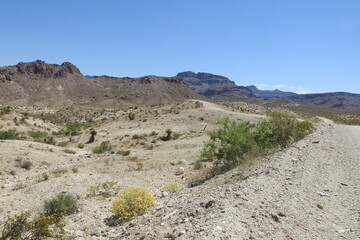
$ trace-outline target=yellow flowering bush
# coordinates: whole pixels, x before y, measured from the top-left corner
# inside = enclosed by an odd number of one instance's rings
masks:
[[[144,214],[149,207],[155,204],[155,198],[153,194],[146,190],[139,187],[134,186],[130,186],[125,189],[118,194],[112,204],[112,209],[111,209],[114,214],[118,219],[123,221],[130,220],[140,215]]]
[[[171,193],[175,193],[178,192],[179,188],[179,184],[176,182],[170,182],[163,186],[162,191]]]

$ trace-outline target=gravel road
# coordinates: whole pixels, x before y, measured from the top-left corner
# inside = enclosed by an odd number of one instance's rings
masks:
[[[360,239],[360,194],[359,190],[360,176],[360,127],[337,125],[325,119],[318,126],[317,131],[284,151],[275,154],[262,163],[245,170],[236,170],[215,178],[201,186],[191,189],[186,189],[177,196],[165,198],[158,202],[158,207],[148,214],[135,220],[131,224],[119,227],[123,232],[118,236],[129,239],[297,239]]]

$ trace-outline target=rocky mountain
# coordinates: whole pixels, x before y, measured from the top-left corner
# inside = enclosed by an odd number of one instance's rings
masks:
[[[181,78],[177,77],[168,77],[148,76],[136,78],[123,78],[104,76],[95,76],[91,78],[84,76],[77,67],[70,63],[66,62],[60,65],[54,64],[49,64],[40,60],[32,62],[20,63],[14,66],[0,67],[0,103],[29,104],[41,106],[61,106],[70,104],[97,106],[117,106],[127,104],[151,104],[166,103],[190,98],[197,99],[203,99],[203,97],[193,92]]]
[[[251,90],[256,96],[265,99],[284,99],[296,102],[304,103],[324,107],[340,110],[349,111],[360,111],[360,94],[356,94],[343,92],[321,93],[309,94],[298,94],[291,92],[285,92],[278,90],[260,90],[253,86],[246,87]]]
[[[177,73],[177,76],[183,79],[190,87],[192,89],[198,93],[205,96],[217,101],[246,101],[252,98],[256,97],[247,87],[238,86],[232,81],[226,77],[212,74],[208,73],[201,73],[203,72],[196,73],[189,71],[185,72]]]

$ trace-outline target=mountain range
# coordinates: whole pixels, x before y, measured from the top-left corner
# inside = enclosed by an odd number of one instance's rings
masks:
[[[106,76],[93,76],[90,78],[83,75],[77,67],[70,63],[65,62],[60,65],[54,64],[49,64],[39,60],[33,62],[21,63],[14,66],[0,67],[0,102],[22,105],[29,104],[37,106],[61,106],[73,104],[106,107],[140,104],[155,104],[172,102],[190,98],[199,99],[204,99],[204,97],[194,92],[185,84],[181,78],[175,77],[168,77],[148,76],[136,78],[122,78]]]
[[[174,77],[147,76],[135,78],[104,76],[84,76],[76,66],[68,62],[64,62],[60,65],[46,63],[40,60],[32,62],[21,62],[13,66],[0,67],[0,102],[4,104],[10,104],[44,106],[85,105],[103,107],[107,107],[142,104],[147,105],[166,103],[188,99],[211,99],[215,101],[241,101],[260,104],[278,102],[285,99],[285,103],[293,102],[307,104],[345,111],[353,111],[360,112],[360,94],[340,92],[309,94],[299,94],[291,92],[285,92],[278,90],[260,90],[254,86],[239,86],[233,81],[226,77],[202,72],[197,73],[189,71],[179,73]]]

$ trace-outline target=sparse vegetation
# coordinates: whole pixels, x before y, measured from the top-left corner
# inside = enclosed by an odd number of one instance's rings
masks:
[[[54,198],[50,200],[45,201],[44,206],[44,212],[46,216],[49,216],[53,214],[61,214],[68,215],[74,213],[78,211],[78,206],[77,199],[75,196],[68,194],[59,194]]]
[[[88,189],[88,193],[86,196],[87,198],[91,197],[95,197],[108,198],[116,194],[114,193],[120,190],[119,189],[117,186],[116,188],[117,182],[113,181],[107,181],[105,182],[99,183],[98,185],[90,187],[89,191]]]
[[[63,150],[65,153],[72,154],[76,154],[76,151],[74,151],[70,149],[65,149]]]
[[[62,220],[62,214],[53,214],[46,216],[42,216],[38,217],[33,220],[29,220],[30,215],[27,211],[12,217],[8,217],[2,224],[2,228],[0,231],[0,240],[30,240],[53,239],[64,239],[66,233],[64,229],[66,222]]]
[[[63,147],[67,147],[69,145],[69,141],[62,141],[60,142],[56,145]]]
[[[126,156],[130,155],[131,151],[129,150],[121,150],[116,153],[118,155]]]
[[[14,129],[9,129],[11,130],[1,131],[0,132],[0,140],[19,140],[23,139],[23,136],[18,132]]]
[[[125,221],[130,220],[136,217],[145,213],[148,208],[155,204],[155,198],[153,194],[146,190],[136,186],[132,186],[125,189],[118,194],[112,204],[112,208],[111,209],[114,215],[121,221]]]
[[[179,184],[176,182],[170,182],[163,186],[161,190],[167,192],[171,193],[175,193],[179,191]]]
[[[46,138],[48,135],[48,133],[47,132],[37,131],[29,131],[29,135],[36,140],[38,140]]]
[[[112,148],[112,147],[109,143],[109,141],[106,141],[102,142],[99,146],[95,147],[92,151],[94,152],[92,153],[99,154],[104,153],[111,150]]]
[[[235,123],[226,118],[218,122],[220,128],[214,131],[207,132],[211,139],[206,143],[201,155],[201,159],[206,159],[213,160],[216,167],[220,167],[224,171],[235,167],[245,161],[244,155],[253,150],[259,153],[265,153],[268,149],[280,147],[283,148],[288,146],[292,143],[301,139],[314,130],[314,127],[312,123],[308,121],[298,121],[295,116],[278,112],[270,113],[269,118],[261,121],[255,126],[253,126],[248,122]]]

